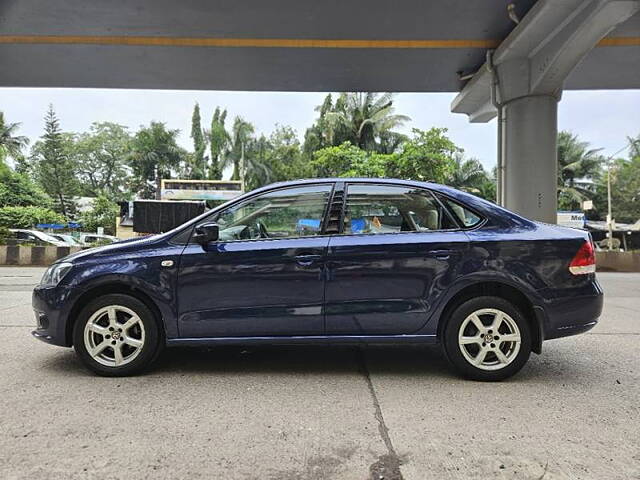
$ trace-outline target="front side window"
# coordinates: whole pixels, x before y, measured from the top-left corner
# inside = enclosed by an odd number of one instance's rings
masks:
[[[235,205],[215,215],[213,219],[219,226],[219,240],[224,242],[243,240],[286,238],[319,235],[322,229],[322,221],[333,185],[311,185],[284,189],[266,193]]]
[[[407,232],[424,232],[459,228],[429,191],[417,188],[387,185],[364,184],[348,186],[343,234],[373,234]]]

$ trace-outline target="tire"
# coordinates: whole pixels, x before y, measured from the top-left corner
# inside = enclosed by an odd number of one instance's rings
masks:
[[[134,297],[123,294],[109,294],[96,298],[83,308],[74,324],[73,337],[74,349],[82,362],[90,371],[102,376],[127,376],[137,374],[148,368],[161,352],[163,337],[155,317],[151,310],[141,301]]]
[[[446,357],[455,370],[465,378],[481,381],[500,381],[510,377],[519,371],[526,364],[531,352],[531,331],[528,321],[517,307],[503,298],[491,296],[483,296],[468,300],[456,307],[446,321],[442,341]]]

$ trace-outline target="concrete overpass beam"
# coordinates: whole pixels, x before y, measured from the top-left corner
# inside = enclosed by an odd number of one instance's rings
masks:
[[[640,0],[539,0],[498,48],[488,56],[487,61],[466,85],[452,103],[451,112],[467,114],[471,122],[486,122],[499,115],[498,174],[498,202],[508,208],[532,219],[555,223],[557,206],[556,191],[557,154],[556,149],[557,119],[557,105],[566,77],[596,44],[613,29],[640,9]]]

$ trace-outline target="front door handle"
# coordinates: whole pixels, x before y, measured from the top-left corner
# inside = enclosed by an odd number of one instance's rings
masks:
[[[313,254],[301,254],[294,257],[297,264],[301,266],[310,266],[323,258],[323,255]]]
[[[454,251],[448,250],[442,249],[444,250],[432,250],[428,252],[428,255],[435,258],[439,260],[448,260]]]

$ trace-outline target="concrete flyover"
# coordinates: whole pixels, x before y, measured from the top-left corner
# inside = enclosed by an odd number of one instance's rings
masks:
[[[447,0],[390,2],[386,0],[317,1],[307,0],[191,0],[183,2],[166,0],[5,0],[0,3],[0,86],[144,88],[297,91],[461,91],[451,110],[469,115],[471,121],[487,121],[499,115],[500,201],[508,207],[536,219],[555,222],[555,143],[557,103],[563,89],[611,89],[640,88],[640,0],[515,0]]]

